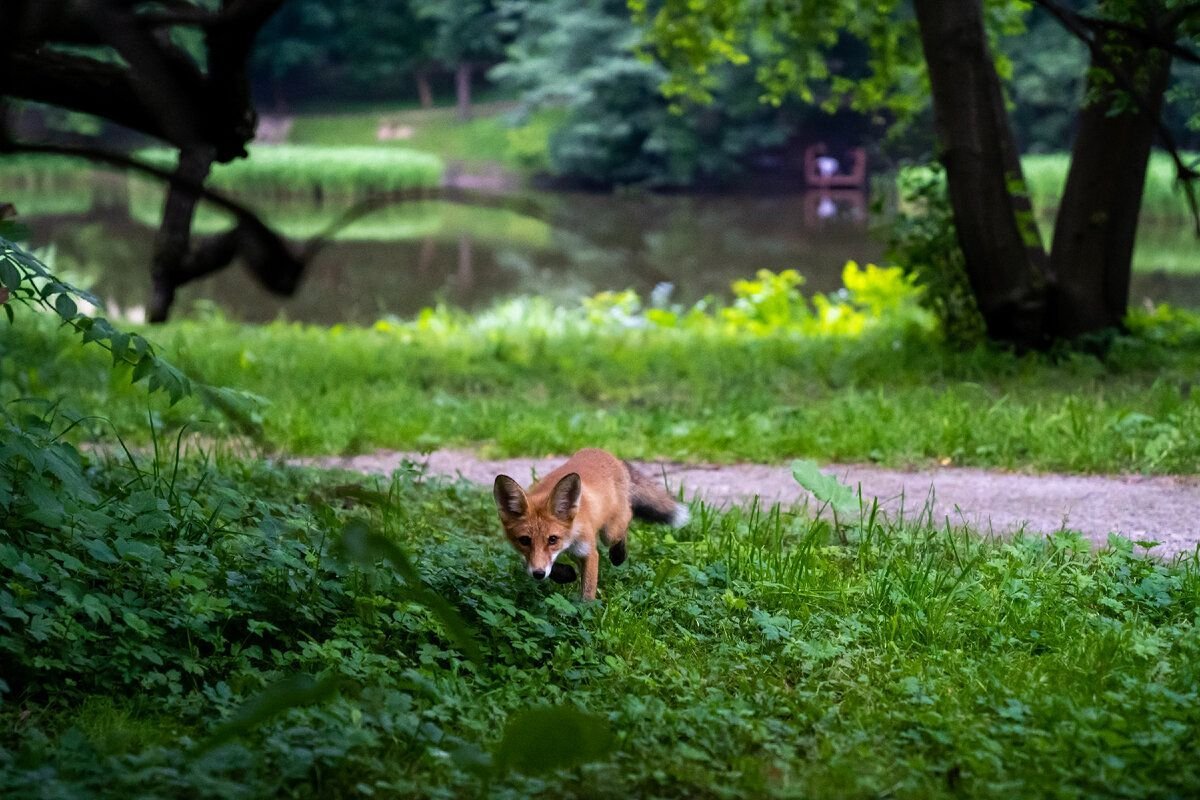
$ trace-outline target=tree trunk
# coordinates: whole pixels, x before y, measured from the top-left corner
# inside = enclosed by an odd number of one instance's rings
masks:
[[[1068,338],[1122,326],[1128,303],[1133,249],[1148,162],[1170,73],[1170,55],[1150,49],[1134,38],[1114,33],[1107,43],[1117,45],[1107,50],[1111,65],[1131,76],[1135,74],[1144,105],[1114,114],[1114,104],[1122,101],[1122,93],[1110,80],[1098,84],[1093,76],[1088,79],[1088,96],[1100,96],[1082,111],[1066,184],[1057,217],[1049,263],[1056,283],[1051,293],[1049,321],[1053,335]],[[1093,56],[1090,75],[1107,68]]]
[[[471,64],[464,62],[458,65],[456,71],[456,87],[458,118],[463,121],[469,120],[472,116],[471,95]]]
[[[173,183],[169,187],[161,225],[156,237],[151,271],[152,295],[148,316],[150,322],[164,322],[175,299],[175,290],[181,284],[180,277],[190,250],[192,221],[199,195],[182,183]],[[181,152],[175,174],[181,181],[199,185],[206,179],[214,159],[212,147],[201,147]]]
[[[914,6],[931,83],[935,129],[939,143],[957,235],[965,260],[967,274],[990,338],[1027,347],[1044,345],[1047,290],[1047,258],[1037,231],[999,81],[985,36],[981,0],[914,0]]]
[[[428,70],[424,69],[420,69],[415,72],[415,77],[420,105],[424,109],[428,109],[433,107],[433,96],[429,78]]]

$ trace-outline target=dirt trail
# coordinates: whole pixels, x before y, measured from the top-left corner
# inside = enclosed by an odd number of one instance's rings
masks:
[[[1149,552],[1165,557],[1193,550],[1200,542],[1200,476],[1177,477],[1030,475],[961,468],[949,468],[908,472],[856,465],[828,465],[823,469],[853,486],[860,484],[864,497],[875,495],[888,512],[920,513],[932,493],[935,518],[968,523],[983,531],[1010,532],[1023,526],[1029,531],[1052,532],[1065,526],[1079,531],[1102,545],[1111,531],[1132,539],[1160,542]],[[757,494],[767,503],[794,503],[804,495],[786,466],[751,464],[689,465],[660,462],[634,462],[645,472],[664,476],[672,491],[682,486],[685,496],[720,505],[744,503]],[[303,463],[386,475],[406,460],[425,465],[429,474],[464,478],[487,485],[502,471],[523,482],[533,474],[544,474],[563,461],[563,457],[486,460],[467,450],[440,450],[427,455],[389,451],[360,456],[305,459]]]

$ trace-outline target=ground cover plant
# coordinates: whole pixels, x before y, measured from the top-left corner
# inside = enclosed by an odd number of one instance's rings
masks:
[[[170,443],[154,454],[81,455],[58,436],[66,420],[16,418],[6,410],[0,471],[0,651],[6,664],[0,696],[0,791],[7,797],[351,797],[379,795],[528,797],[937,796],[1187,796],[1199,789],[1200,572],[1194,559],[1165,566],[1116,541],[1098,556],[1074,533],[1001,542],[916,519],[885,521],[865,506],[831,524],[829,509],[751,509],[719,513],[696,507],[695,522],[679,532],[640,526],[628,565],[605,573],[601,603],[580,605],[572,588],[535,584],[524,575],[498,533],[490,496],[479,486],[428,481],[410,467],[379,483],[222,456],[178,460]],[[411,552],[422,582],[465,617],[480,656],[474,662],[387,562],[355,563],[338,544],[358,524]],[[560,739],[537,739],[535,752],[513,757],[502,743],[506,722],[543,705],[576,708],[600,724],[584,766],[552,771],[573,746]]]
[[[916,290],[894,270],[848,269],[849,289],[828,297],[804,298],[796,274],[770,275],[738,283],[734,303],[681,308],[628,293],[602,294],[573,309],[531,299],[508,301],[475,318],[449,309],[432,309],[413,320],[385,320],[370,328],[292,324],[242,325],[216,316],[173,323],[153,332],[165,352],[210,384],[238,387],[269,400],[262,413],[266,439],[286,452],[311,454],[476,445],[491,454],[566,454],[583,445],[609,447],[629,458],[781,462],[800,455],[828,461],[872,461],[892,465],[946,463],[1079,472],[1194,472],[1200,458],[1200,394],[1191,389],[1200,365],[1200,323],[1192,313],[1164,308],[1131,316],[1132,334],[1113,339],[1103,357],[1077,352],[1022,356],[981,346],[964,350],[945,345],[933,317],[917,304]],[[44,325],[3,330],[3,346],[29,352],[33,368],[0,363],[0,378],[22,394],[59,399],[81,417],[101,406],[121,434],[143,442],[146,401],[120,378]],[[154,410],[166,424],[199,423],[213,415],[183,404]],[[100,429],[84,422],[75,433],[85,437]]]
[[[794,465],[797,480],[815,493],[811,506],[715,510],[697,505],[686,528],[637,527],[626,566],[606,569],[600,603],[580,604],[573,588],[531,582],[502,538],[487,488],[432,480],[408,464],[387,479],[300,469],[223,448],[185,452],[181,433],[165,439],[152,411],[144,427],[150,447],[132,447],[108,433],[81,450],[70,439],[91,422],[23,389],[69,366],[29,307],[44,307],[136,372],[179,400],[201,385],[161,359],[149,343],[78,311],[85,299],[19,248],[5,245],[0,276],[13,326],[48,344],[1,350],[9,377],[0,393],[0,794],[6,797],[530,797],[1190,796],[1200,789],[1200,556],[1165,563],[1141,557],[1132,543],[1115,538],[1099,553],[1072,531],[1000,541],[933,521],[927,513],[894,520],[805,462]],[[849,299],[830,300],[819,318],[795,305],[794,276],[764,276],[740,288],[760,300],[692,317],[698,330],[839,329],[896,333],[895,318],[919,333],[929,322],[896,272],[848,270]],[[593,326],[647,318],[626,295],[592,300]],[[662,330],[680,330],[679,313],[659,307]],[[551,314],[569,344],[574,316]],[[452,326],[454,315],[430,313],[424,327]],[[871,313],[871,300],[898,306],[890,318]]]

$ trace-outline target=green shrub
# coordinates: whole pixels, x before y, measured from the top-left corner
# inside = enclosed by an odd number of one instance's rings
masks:
[[[986,331],[967,277],[964,258],[958,243],[946,189],[943,169],[938,164],[903,169],[897,179],[898,206],[895,219],[888,229],[888,258],[905,266],[925,290],[924,301],[939,321],[948,341],[959,346],[973,346],[983,341]]]

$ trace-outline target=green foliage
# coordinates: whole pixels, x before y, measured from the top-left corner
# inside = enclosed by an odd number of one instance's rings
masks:
[[[668,458],[687,461],[788,461],[798,457],[905,465],[939,462],[1067,472],[1192,472],[1200,457],[1200,441],[1188,433],[1200,426],[1200,394],[1190,388],[1200,367],[1200,318],[1182,309],[1131,314],[1132,335],[1116,339],[1103,361],[1084,354],[1027,355],[942,345],[940,332],[910,286],[896,311],[871,312],[875,289],[858,296],[836,292],[826,298],[839,317],[819,314],[817,300],[788,301],[793,317],[779,330],[764,329],[753,320],[780,301],[769,291],[757,312],[751,300],[676,307],[658,291],[645,300],[634,293],[600,294],[581,307],[535,298],[515,298],[474,316],[440,307],[410,320],[386,319],[369,328],[339,325],[329,328],[283,322],[262,326],[242,325],[211,316],[155,328],[159,345],[192,373],[269,399],[262,421],[266,439],[295,453],[357,453],[379,448],[479,447],[494,455],[567,453],[584,446],[607,446],[630,458]],[[99,406],[125,436],[144,441],[145,399],[45,325],[0,330],[0,348],[25,356],[0,362],[0,382],[21,395],[43,397],[82,417]],[[212,432],[211,416],[183,405],[156,409],[167,426],[190,425]],[[75,433],[97,436],[104,427],[84,421]],[[879,287],[896,286],[895,272],[879,271]],[[788,282],[777,277],[748,283],[778,287]]]
[[[1189,796],[1199,791],[1200,558],[1163,565],[1116,538],[1099,554],[1072,531],[1004,542],[918,516],[892,520],[808,463],[794,463],[795,478],[818,498],[815,507],[694,509],[692,524],[675,532],[635,527],[629,563],[606,570],[600,603],[580,604],[573,589],[531,582],[499,534],[492,499],[481,486],[430,480],[410,463],[387,479],[287,468],[266,459],[184,452],[183,431],[167,447],[151,417],[151,449],[70,442],[88,423],[55,410],[29,415],[29,399],[0,406],[0,792],[5,797],[550,797],[1041,796]],[[237,362],[219,347],[262,349],[259,379],[305,400],[348,386],[356,421],[380,400],[392,418],[427,405],[448,407],[461,427],[475,420],[541,448],[516,408],[532,409],[545,427],[572,431],[551,409],[582,416],[586,439],[634,456],[636,428],[619,419],[619,443],[602,442],[604,415],[589,414],[588,398],[642,404],[638,415],[657,427],[680,424],[646,403],[669,368],[669,403],[698,402],[735,438],[752,397],[771,405],[751,412],[787,452],[802,450],[763,414],[783,397],[810,395],[787,378],[802,367],[846,380],[851,367],[871,376],[909,362],[912,384],[926,385],[937,344],[907,315],[919,293],[897,270],[850,268],[845,293],[824,299],[825,308],[862,316],[862,327],[844,328],[798,294],[798,275],[764,273],[740,286],[732,306],[671,311],[660,298],[647,312],[633,293],[594,300],[587,313],[513,302],[478,320],[438,311],[370,331],[236,328],[220,322],[163,329],[189,361]],[[90,363],[72,337],[60,353],[46,313],[6,331],[1,391],[29,395],[41,380],[77,391]],[[1162,308],[1132,321],[1137,337],[1116,342],[1110,380],[1137,364],[1194,374],[1200,319]],[[1112,430],[1162,463],[1197,457],[1183,431],[1195,429],[1197,401],[1156,383],[1147,411],[1126,411]],[[61,297],[73,297],[28,254],[11,247],[0,276],[6,290],[76,321]],[[1070,427],[1080,441],[1114,447],[1076,397],[1050,427]],[[974,373],[1037,373],[1041,361],[976,353]],[[1014,392],[985,410],[975,383],[961,420],[976,426],[1020,403]],[[879,415],[888,431],[926,404],[944,418],[948,409],[927,392],[903,413]],[[453,384],[491,393],[482,414],[455,404]],[[1076,361],[1046,375],[1057,386],[1099,366]],[[300,346],[283,357],[262,350],[283,333]],[[381,395],[404,380],[417,389],[404,403]],[[830,430],[871,415],[853,407]],[[121,403],[94,403],[116,417]]]
[[[1005,39],[1000,47],[1012,63],[1012,74],[1009,87],[1013,101],[1010,113],[1015,135],[1023,151],[1029,153],[1059,152],[1071,142],[1077,109],[1081,106],[1088,65],[1088,52],[1086,46],[1062,28],[1061,24],[1039,7],[1035,7],[1028,18],[1028,30],[1025,35]]]
[[[281,487],[257,486],[282,498],[273,502],[241,488],[255,478],[223,474],[207,459],[182,463],[182,430],[170,461],[156,438],[148,466],[120,441],[127,464],[102,449],[89,459],[63,438],[79,421],[63,424],[54,413],[13,415],[7,404],[0,409],[0,646],[7,667],[0,681],[0,718],[9,693],[52,714],[82,698],[84,708],[100,708],[98,719],[82,719],[54,742],[23,713],[0,733],[0,789],[8,796],[138,791],[139,796],[170,796],[187,787],[226,796],[232,792],[272,796],[283,786],[266,757],[262,767],[276,783],[234,774],[202,779],[208,754],[254,734],[287,713],[360,692],[362,671],[340,670],[327,661],[320,680],[309,678],[304,643],[312,624],[353,613],[374,622],[386,607],[422,606],[478,670],[485,663],[475,635],[449,601],[426,585],[410,557],[389,537],[372,531],[363,515],[329,507],[328,502],[361,503],[371,510],[395,501],[385,493],[353,486],[312,486],[307,500]],[[173,403],[193,390],[181,372],[155,356],[147,341],[79,313],[74,298],[95,299],[55,279],[40,261],[14,244],[0,239],[0,300],[13,323],[11,300],[52,309],[88,341],[99,341],[113,354],[114,366],[132,363],[134,380],[150,375],[149,389],[167,389]],[[578,752],[554,763],[560,766],[587,763],[608,754],[604,724],[571,708],[548,708],[507,725],[490,776],[503,778],[511,768],[532,771],[528,748],[516,741],[531,726],[547,736],[583,736]],[[131,712],[105,702],[113,693],[136,692],[142,708],[185,729],[136,730]],[[115,758],[137,750],[167,753],[173,768],[159,771],[149,792],[143,774]],[[236,410],[237,393],[201,386],[213,406]],[[455,741],[427,722],[414,731],[417,741],[442,745]],[[325,655],[362,644],[336,638]],[[373,563],[382,557],[395,572],[379,575]],[[313,602],[345,580],[339,597]],[[377,593],[367,605],[359,601],[364,584]],[[188,733],[208,728],[207,735],[193,747]],[[394,519],[385,512],[373,521],[394,527]],[[56,762],[49,774],[41,767],[47,758]],[[401,706],[411,707],[411,694],[403,693]],[[213,724],[212,712],[229,716]]]
[[[261,431],[261,398],[240,391],[193,381],[174,364],[158,355],[150,342],[141,335],[120,330],[104,318],[91,316],[89,312],[101,304],[93,295],[57,279],[40,260],[15,243],[0,237],[0,301],[10,326],[17,320],[12,301],[20,302],[28,308],[57,318],[63,328],[81,334],[80,345],[94,344],[111,354],[111,374],[136,384],[145,380],[148,393],[165,392],[172,407],[185,397],[195,395],[207,409],[215,410],[242,433],[257,436]]]
[[[569,708],[554,708],[542,707],[520,712],[511,719],[496,749],[494,764],[499,770],[514,770],[529,774],[551,773],[606,758],[613,748],[612,735],[603,719]]]
[[[821,472],[818,463],[808,460],[797,460],[792,463],[792,474],[799,485],[811,493],[823,505],[829,508],[836,514],[846,515],[855,513],[860,507],[860,502],[853,489],[842,483],[835,477]]]
[[[254,81],[277,102],[288,98],[301,102],[326,94],[340,99],[411,93],[413,72],[429,65],[436,27],[417,15],[416,3],[404,2],[377,3],[370,0],[291,0],[280,8],[258,37],[252,58]]]
[[[161,389],[169,395],[172,405],[193,392],[190,380],[171,363],[158,357],[148,341],[140,335],[122,332],[101,317],[94,318],[80,312],[77,300],[95,307],[101,303],[92,295],[56,279],[38,259],[13,242],[0,238],[0,287],[5,291],[0,301],[11,325],[16,319],[11,301],[15,300],[32,309],[55,313],[62,323],[82,334],[82,344],[95,343],[111,353],[113,367],[130,368],[133,383],[146,379],[150,393]]]
[[[549,138],[548,161],[551,174],[592,185],[635,184],[679,186],[706,180],[723,180],[740,173],[749,154],[783,143],[791,132],[789,121],[776,110],[760,104],[750,76],[723,69],[714,89],[719,99],[707,108],[673,108],[658,90],[667,73],[652,59],[640,55],[641,33],[630,23],[626,3],[601,0],[583,3],[561,2],[512,4],[520,9],[518,35],[508,49],[506,62],[492,69],[492,78],[521,90],[525,110],[559,109],[562,121]]]
[[[985,327],[967,278],[964,258],[958,241],[947,193],[944,171],[938,164],[903,169],[897,177],[898,205],[894,221],[888,231],[888,257],[904,265],[925,289],[924,301],[938,319],[948,341],[960,346],[976,345],[985,339]]]
[[[777,273],[760,269],[755,279],[733,282],[734,302],[725,307],[708,298],[689,309],[659,306],[643,310],[642,300],[633,291],[603,292],[582,301],[590,328],[648,327],[749,337],[854,337],[882,331],[892,335],[919,338],[934,334],[933,321],[918,308],[921,292],[899,267],[881,268],[870,264],[861,270],[855,262],[848,262],[843,271],[844,289],[832,295],[815,294],[810,303],[799,290],[804,278],[793,269]],[[422,324],[436,324],[437,313],[446,314],[445,308],[422,316]]]
[[[634,528],[628,565],[605,572],[600,604],[579,604],[574,589],[530,582],[498,533],[492,500],[481,486],[432,482],[409,464],[389,480],[287,469],[234,458],[131,457],[123,461],[75,451],[45,422],[0,427],[3,543],[0,547],[0,651],[6,664],[0,713],[0,792],[9,797],[531,796],[680,797],[1044,795],[1149,797],[1193,794],[1200,785],[1197,755],[1200,569],[1194,559],[1169,566],[1140,556],[1119,539],[1097,555],[1073,532],[1001,542],[959,529],[885,519],[866,504],[839,516],[843,545],[819,508],[695,510],[693,524],[668,535],[648,526]],[[484,659],[474,664],[453,646],[441,621],[407,594],[410,584],[393,570],[359,566],[338,556],[337,531],[359,519],[411,555],[422,580],[471,623]]]
[[[495,60],[502,52],[501,36],[502,27],[499,3],[494,0],[409,0],[417,18],[428,22],[432,29],[432,37],[428,44],[429,52],[433,59],[451,67],[463,62],[489,62]]]
[[[453,108],[417,109],[381,109],[368,112],[314,113],[297,116],[289,141],[302,145],[339,146],[371,146],[388,149],[399,147],[432,154],[447,161],[459,161],[474,166],[499,164],[514,171],[523,170],[537,164],[547,145],[547,140],[561,115],[552,110],[534,112],[519,123],[510,118],[511,103],[475,103],[474,118],[465,122],[458,119]],[[411,130],[410,138],[388,142],[376,142],[376,133],[381,120]],[[531,157],[534,165],[526,163]]]

